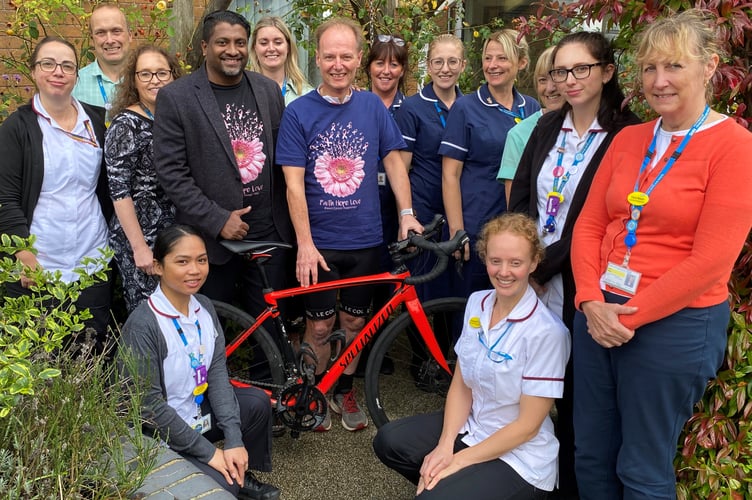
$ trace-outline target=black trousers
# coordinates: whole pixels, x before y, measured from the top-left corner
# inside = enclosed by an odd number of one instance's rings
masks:
[[[530,500],[547,498],[548,492],[536,488],[530,484],[505,462],[498,459],[488,461],[467,467],[443,479],[431,491],[425,490],[416,498],[423,500],[453,500],[465,498],[475,500]],[[438,443],[443,424],[443,411],[406,418],[390,422],[379,429],[373,443],[374,452],[384,464],[417,485],[424,457],[434,449]],[[461,434],[455,441],[455,453],[467,447],[461,440]]]
[[[272,410],[269,398],[262,390],[255,388],[235,388],[235,394],[239,403],[240,411],[242,439],[249,456],[249,468],[265,472],[271,471],[272,419]],[[221,486],[234,495],[238,495],[242,484],[229,485],[221,473],[207,464],[199,461],[194,456],[181,453],[181,456],[192,463],[202,471],[213,479]],[[215,418],[208,401],[202,406],[202,412],[211,412],[212,418],[212,429],[204,435],[208,440],[215,442],[224,438],[222,431],[217,427]]]

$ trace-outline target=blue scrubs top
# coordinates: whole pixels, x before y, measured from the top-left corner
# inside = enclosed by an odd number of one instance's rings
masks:
[[[381,207],[383,240],[383,243],[387,245],[397,240],[399,228],[399,219],[396,207],[396,199],[387,178],[383,162],[379,157],[378,167],[379,185],[379,195]],[[387,109],[392,117],[393,117],[405,99],[404,94],[398,89],[391,106]],[[391,270],[391,261],[387,253],[384,263],[385,270]]]
[[[506,210],[504,187],[496,179],[508,131],[519,121],[531,115],[540,109],[540,105],[534,98],[524,95],[513,89],[514,104],[510,110],[501,105],[491,96],[487,84],[483,84],[475,93],[464,96],[455,103],[450,112],[439,150],[439,154],[464,162],[460,179],[464,224],[464,229],[471,235],[477,235],[485,222]]]
[[[438,153],[439,147],[449,111],[443,102],[436,97],[432,81],[417,94],[406,99],[400,109],[395,115],[395,119],[402,132],[408,151],[412,153],[412,167],[409,173],[412,195],[412,202],[419,221],[423,224],[430,222],[435,214],[445,214],[442,197],[442,156]],[[455,90],[458,99],[463,94],[457,86]]]

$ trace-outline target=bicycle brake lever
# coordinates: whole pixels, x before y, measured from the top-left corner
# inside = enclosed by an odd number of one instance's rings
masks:
[[[460,258],[456,260],[455,265],[455,269],[457,273],[457,274],[461,279],[463,276],[462,271],[464,263],[464,249],[460,249]]]

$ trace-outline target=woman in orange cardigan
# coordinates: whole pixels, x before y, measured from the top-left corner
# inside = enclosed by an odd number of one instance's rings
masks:
[[[574,323],[574,413],[577,477],[581,499],[676,499],[674,461],[679,433],[723,360],[729,314],[727,280],[752,223],[752,133],[707,106],[707,89],[720,61],[713,23],[695,9],[654,23],[646,29],[636,55],[645,98],[660,117],[649,123],[627,127],[614,139],[595,177],[588,198],[574,229],[572,256],[578,312]]]

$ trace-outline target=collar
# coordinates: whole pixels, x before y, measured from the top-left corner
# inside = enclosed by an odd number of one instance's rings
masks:
[[[476,93],[479,100],[484,106],[491,107],[504,107],[496,101],[491,94],[487,84],[483,84],[477,89]],[[520,108],[524,108],[526,104],[525,97],[517,91],[517,90],[514,86],[512,90],[513,94],[513,107]]]
[[[564,120],[562,124],[561,129],[563,131],[571,132],[575,130],[574,127],[571,110],[566,113]],[[588,132],[594,132],[598,133],[600,132],[604,132],[604,130],[600,125],[596,116],[592,122],[589,127]]]
[[[426,101],[434,103],[439,101],[439,100],[433,88],[433,83],[432,81],[420,90],[419,94],[422,99]],[[455,86],[455,91],[457,99],[463,95],[459,87],[460,86]]]
[[[57,124],[54,120],[48,113],[42,104],[40,95],[37,92],[33,97],[31,105],[34,112],[38,115],[46,119],[48,122]],[[88,118],[88,116],[78,100],[71,96],[71,103],[77,110],[77,121],[74,128],[76,128],[83,124]]]
[[[531,317],[538,307],[539,301],[535,292],[529,284],[523,296],[504,321],[512,323],[523,322]],[[496,299],[496,294],[495,290],[490,290],[483,298],[480,303],[481,311],[483,315],[488,314],[490,319],[490,314]]]
[[[166,297],[161,289],[161,285],[157,285],[156,289],[148,299],[148,303],[151,309],[157,314],[172,319],[179,319],[184,316],[178,311]],[[195,296],[191,296],[189,304],[189,315],[187,319],[191,322],[195,321],[197,316],[201,309],[201,306]]]
[[[351,86],[349,89],[349,93],[344,98],[340,99],[336,97],[332,96],[328,96],[321,94],[321,89],[322,85],[319,85],[316,90],[321,97],[326,101],[332,104],[338,105],[346,103],[350,101],[353,95],[353,90]]]
[[[102,70],[97,59],[96,59],[86,67],[91,66],[91,75],[95,77],[101,77],[103,81],[115,84],[119,83],[122,79],[122,78],[116,82],[110,79]]]

